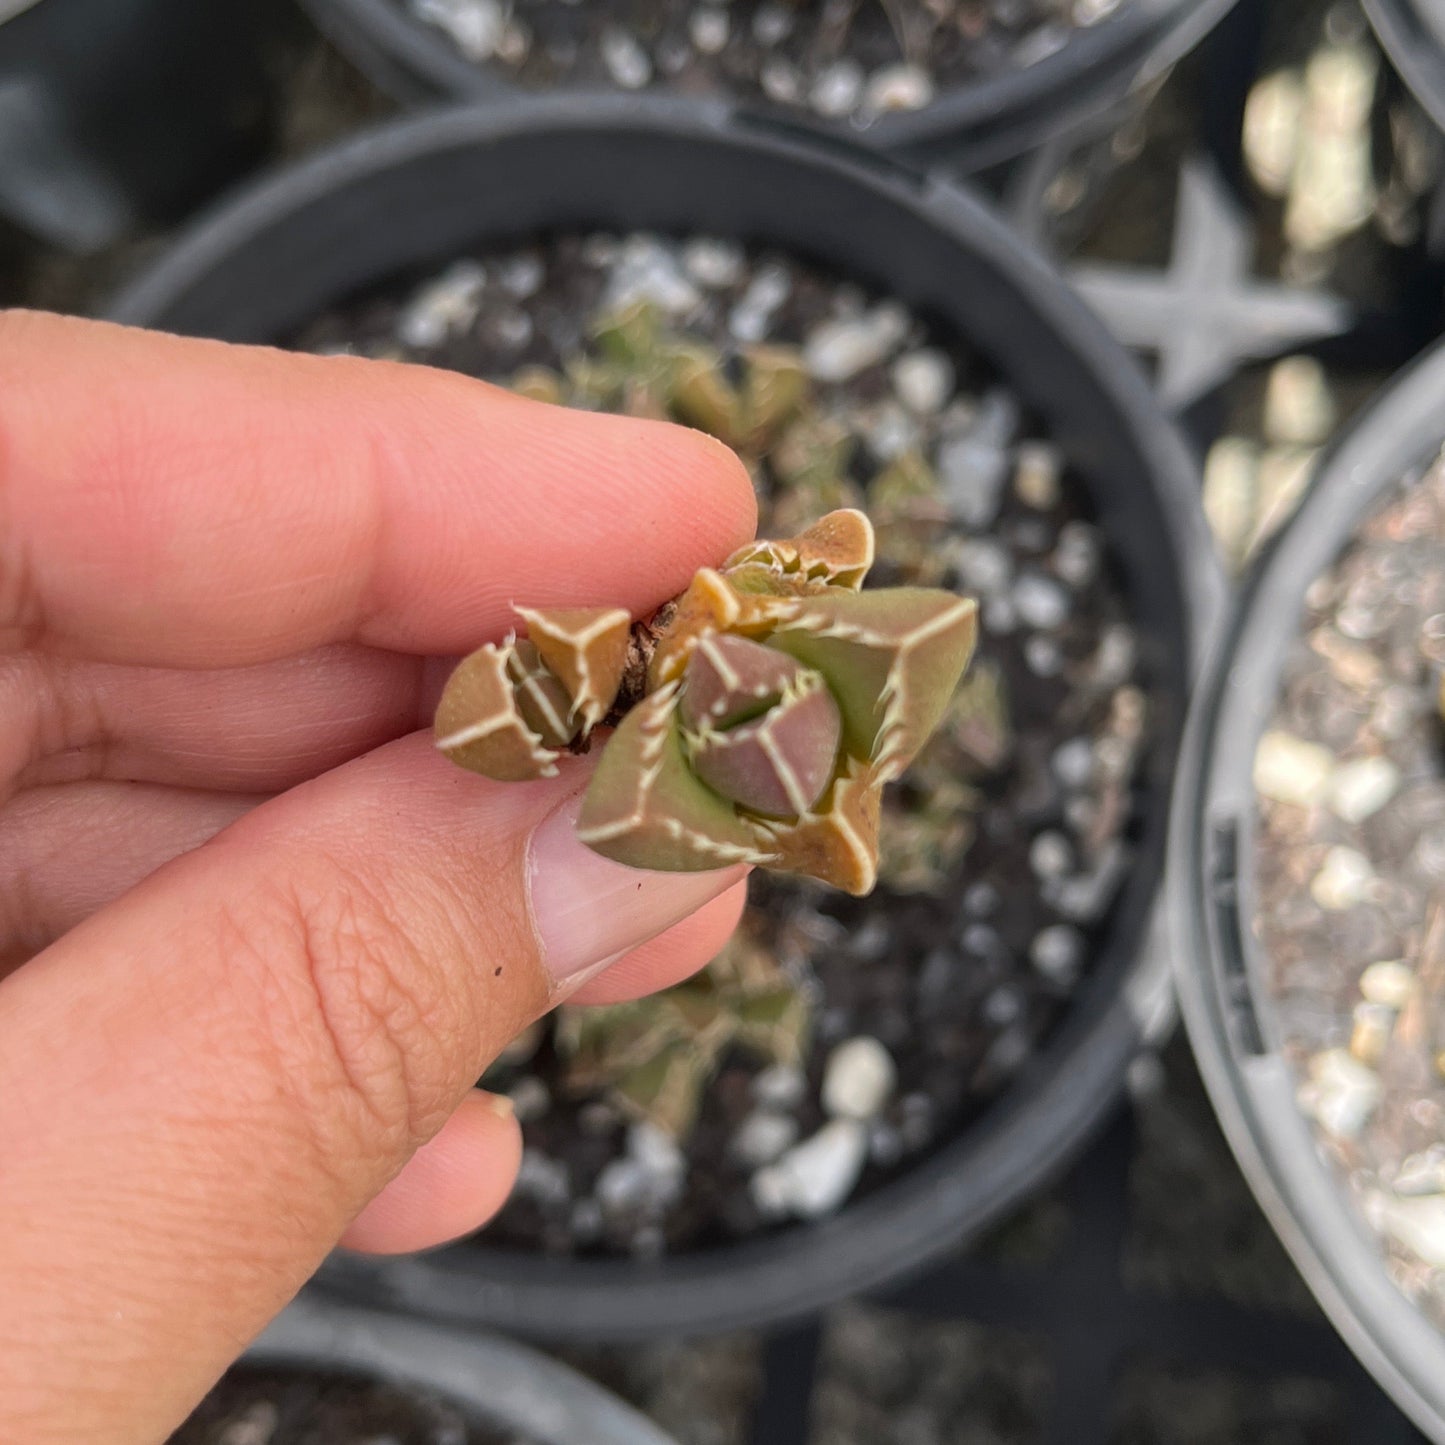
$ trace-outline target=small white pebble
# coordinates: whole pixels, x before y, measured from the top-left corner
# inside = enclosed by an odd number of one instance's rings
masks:
[[[1022,442],[1017,449],[1014,485],[1016,494],[1026,506],[1039,511],[1050,511],[1058,505],[1061,497],[1060,476],[1062,463],[1058,449],[1044,442]]]
[[[1381,809],[1394,797],[1400,786],[1401,774],[1397,766],[1385,757],[1373,756],[1344,763],[1335,770],[1329,786],[1329,805],[1332,811],[1345,822],[1355,824],[1363,822]]]
[[[1051,982],[1067,987],[1076,981],[1081,970],[1085,951],[1084,938],[1078,930],[1068,925],[1055,925],[1044,929],[1035,938],[1030,947],[1030,960],[1036,970]]]
[[[625,89],[636,90],[645,87],[653,77],[653,66],[648,54],[636,38],[626,30],[614,27],[605,30],[598,45],[604,65],[614,82]]]
[[[934,93],[933,82],[928,73],[919,66],[911,64],[900,64],[879,69],[870,78],[864,91],[864,107],[868,112],[877,115],[898,111],[915,111],[931,103]]]
[[[700,53],[712,55],[721,52],[727,45],[730,35],[730,20],[726,10],[720,6],[705,6],[694,12],[690,20],[689,33],[693,44]]]
[[[1417,985],[1416,973],[1402,960],[1386,960],[1370,964],[1362,973],[1359,980],[1360,993],[1366,1001],[1396,1010],[1403,1009],[1412,997]]]
[[[826,1112],[835,1117],[846,1117],[867,1120],[877,1115],[891,1096],[896,1080],[896,1068],[889,1052],[877,1039],[863,1035],[846,1040],[831,1051],[826,1064],[821,1091],[821,1101]]]
[[[810,90],[809,101],[815,112],[827,118],[838,119],[850,114],[858,105],[863,93],[864,83],[864,71],[856,62],[844,59],[825,67],[816,77]]]
[[[1280,730],[1271,730],[1262,735],[1257,746],[1253,772],[1254,786],[1261,795],[1274,801],[1305,807],[1315,806],[1325,800],[1336,760],[1327,749]]]
[[[1374,873],[1368,859],[1356,850],[1341,845],[1330,849],[1323,865],[1311,883],[1311,894],[1319,905],[1329,911],[1343,911],[1353,907],[1364,900],[1374,879]]]
[[[893,365],[891,378],[896,395],[909,410],[919,416],[936,414],[945,407],[953,393],[955,385],[955,370],[952,362],[945,353],[935,348],[922,348],[901,356]]]
[[[1035,572],[1022,573],[1014,585],[1013,600],[1020,617],[1027,626],[1044,631],[1055,631],[1067,620],[1070,608],[1069,596],[1056,580]]]
[[[799,1130],[797,1120],[789,1115],[759,1111],[751,1114],[742,1122],[731,1142],[731,1150],[742,1164],[753,1169],[770,1164],[795,1143]]]
[[[806,1087],[806,1079],[801,1069],[785,1064],[774,1064],[765,1069],[754,1078],[752,1085],[752,1094],[759,1104],[767,1108],[781,1110],[792,1109],[802,1100]]]
[[[1046,831],[1037,835],[1031,844],[1029,856],[1031,869],[1042,879],[1058,879],[1072,868],[1074,860],[1073,851],[1066,837],[1057,831]]]
[[[1383,1091],[1379,1076],[1344,1049],[1335,1048],[1314,1056],[1309,1062],[1309,1080],[1301,1095],[1301,1106],[1328,1132],[1342,1138],[1353,1138],[1359,1133],[1380,1101]]]

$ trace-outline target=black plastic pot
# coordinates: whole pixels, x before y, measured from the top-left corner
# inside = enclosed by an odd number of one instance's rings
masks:
[[[1148,764],[1136,869],[1124,888],[1094,971],[1060,1026],[1010,1088],[969,1130],[911,1173],[819,1225],[657,1263],[544,1259],[471,1242],[422,1258],[386,1262],[337,1257],[322,1276],[330,1288],[398,1307],[531,1333],[608,1339],[733,1327],[797,1315],[901,1273],[993,1220],[1060,1167],[1108,1110],[1145,1032],[1169,1012],[1167,971],[1149,936],[1166,832],[1168,796],[1191,674],[1220,589],[1192,462],[1134,365],[1055,273],[980,202],[958,188],[734,114],[725,107],[602,97],[545,101],[424,116],[381,129],[277,177],[200,226],[125,295],[113,312],[119,319],[240,340],[282,339],[330,304],[397,271],[553,228],[601,228],[714,233],[783,247],[890,293],[991,361],[1041,419],[1077,469],[1120,561],[1155,691],[1157,740]]]
[[[1180,769],[1170,849],[1169,909],[1181,1005],[1194,1049],[1225,1132],[1259,1201],[1324,1309],[1365,1366],[1432,1439],[1445,1442],[1445,1339],[1388,1279],[1379,1246],[1319,1154],[1312,1129],[1296,1103],[1297,1078],[1284,1055],[1265,986],[1264,959],[1247,921],[1254,916],[1255,794],[1251,774],[1257,743],[1275,704],[1285,653],[1297,633],[1307,588],[1336,558],[1360,522],[1411,467],[1427,459],[1445,440],[1445,347],[1438,347],[1400,376],[1322,460],[1298,513],[1260,565],[1237,603],[1195,704]]]
[[[1440,130],[1445,131],[1445,9],[1435,0],[1362,0],[1367,16],[1386,54],[1415,97]]]
[[[484,1334],[463,1334],[420,1321],[408,1320],[330,1302],[304,1299],[294,1302],[248,1350],[241,1363],[260,1368],[335,1374],[411,1389],[445,1399],[474,1424],[517,1433],[538,1445],[675,1445],[674,1441],[653,1423],[583,1376],[547,1357],[508,1340]]]
[[[48,242],[84,252],[102,246],[142,224],[174,221],[259,159],[268,127],[264,41],[281,8],[272,0],[0,0],[0,214]]]
[[[919,112],[883,116],[865,131],[835,125],[834,132],[919,162],[941,164],[961,174],[977,174],[1098,119],[1131,92],[1158,76],[1196,44],[1231,6],[1235,0],[1135,0],[1119,15],[1076,33],[1059,51],[1026,68],[951,88]],[[392,96],[406,105],[435,100],[502,100],[524,94],[506,75],[468,62],[439,30],[411,16],[402,0],[302,0],[321,28]],[[827,122],[795,112],[772,111],[775,120],[824,127]]]

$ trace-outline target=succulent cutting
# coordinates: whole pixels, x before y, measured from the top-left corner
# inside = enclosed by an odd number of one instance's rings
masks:
[[[915,586],[860,591],[874,555],[873,527],[859,510],[832,511],[794,539],[749,543],[716,569],[702,568],[682,595],[638,623],[617,608],[516,609],[528,635],[485,645],[459,664],[436,714],[436,744],[460,766],[507,782],[552,775],[563,752],[586,752],[599,725],[614,725],[584,798],[577,834],[595,850],[625,865],[667,871],[692,871],[745,863],[811,876],[859,896],[877,881],[880,790],[908,766],[939,722],[971,657],[977,633],[976,603],[952,592]]]

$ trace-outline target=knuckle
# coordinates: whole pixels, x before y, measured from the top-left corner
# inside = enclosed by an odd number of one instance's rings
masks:
[[[260,898],[248,900],[243,916],[228,913],[226,951],[249,956],[229,961],[228,976],[253,964],[260,1026],[276,1079],[283,1081],[314,1145],[324,1159],[399,1158],[432,1132],[453,1103],[465,1038],[464,1020],[445,985],[442,968],[411,940],[407,927],[383,889],[344,868],[331,864],[265,887]]]

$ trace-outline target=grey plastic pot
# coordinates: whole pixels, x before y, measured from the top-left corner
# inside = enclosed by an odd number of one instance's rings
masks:
[[[1189,1036],[1219,1118],[1251,1187],[1310,1287],[1350,1347],[1400,1405],[1433,1440],[1445,1443],[1445,1339],[1387,1277],[1380,1248],[1322,1161],[1310,1126],[1296,1103],[1297,1079],[1284,1054],[1264,983],[1264,959],[1247,921],[1254,915],[1255,799],[1251,772],[1258,739],[1274,707],[1285,652],[1297,632],[1306,588],[1328,566],[1386,489],[1445,443],[1445,346],[1438,346],[1395,380],[1322,460],[1297,514],[1254,573],[1235,606],[1195,703],[1179,771],[1170,849],[1168,896],[1179,997]]]
[[[1052,269],[982,203],[961,189],[715,106],[686,105],[661,99],[560,97],[415,117],[373,132],[284,173],[206,220],[132,287],[113,309],[118,319],[238,340],[283,340],[329,305],[400,271],[444,262],[462,250],[565,227],[711,232],[787,249],[892,294],[985,357],[1041,418],[1077,470],[1113,546],[1142,636],[1157,727],[1138,824],[1138,863],[1120,895],[1091,974],[1058,1028],[1002,1096],[932,1158],[821,1224],[654,1262],[542,1258],[487,1245],[485,1237],[419,1258],[382,1261],[338,1256],[322,1271],[322,1286],[373,1303],[535,1335],[617,1339],[728,1329],[797,1316],[912,1269],[991,1222],[1068,1162],[1117,1099],[1128,1064],[1170,1008],[1166,962],[1151,933],[1174,761],[1191,681],[1221,590],[1192,461],[1137,368]]]
[[[1445,131],[1445,6],[1438,0],[1362,0],[1368,19],[1388,57],[1422,107],[1441,131]]]
[[[474,1424],[517,1433],[537,1445],[676,1445],[675,1441],[652,1422],[591,1381],[546,1356],[498,1336],[460,1332],[342,1304],[303,1298],[293,1303],[246,1352],[242,1364],[273,1369],[335,1373],[417,1390],[442,1397]]]
[[[1134,0],[1117,15],[1074,34],[1058,51],[1022,69],[951,87],[918,112],[883,116],[865,131],[834,124],[831,133],[922,163],[940,164],[959,174],[976,174],[1094,123],[1132,92],[1158,77],[1198,43],[1236,0]],[[527,94],[499,71],[470,63],[439,30],[413,17],[402,0],[302,0],[319,25],[382,88],[405,105],[440,100],[503,100]],[[778,122],[828,127],[828,121],[772,109]]]

